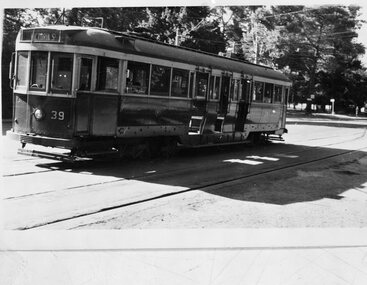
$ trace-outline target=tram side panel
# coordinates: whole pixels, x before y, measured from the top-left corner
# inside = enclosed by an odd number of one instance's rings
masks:
[[[283,105],[277,104],[252,103],[246,120],[245,127],[247,127],[250,132],[271,132],[276,131],[283,127],[284,127],[282,123],[284,115],[283,109]]]
[[[123,95],[121,101],[119,112],[116,136],[121,138],[144,137],[173,136],[181,136],[187,134],[190,117],[191,102],[189,100],[151,97],[143,96],[135,96]]]
[[[14,93],[13,116],[13,126],[14,132],[18,133],[22,133],[29,132],[29,123],[28,125],[29,119],[28,120],[29,113],[29,108],[27,100],[27,95],[25,94],[20,94]]]

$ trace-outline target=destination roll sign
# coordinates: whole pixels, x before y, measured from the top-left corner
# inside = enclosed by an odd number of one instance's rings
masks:
[[[56,30],[36,30],[31,29],[27,30],[23,30],[21,41],[43,42],[60,42],[60,31]]]

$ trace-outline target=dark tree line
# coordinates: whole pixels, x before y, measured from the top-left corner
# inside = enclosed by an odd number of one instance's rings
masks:
[[[367,99],[367,74],[359,59],[365,51],[365,47],[358,43],[358,29],[362,23],[358,19],[359,7],[351,6],[321,6],[315,9],[303,6],[276,6],[272,7],[256,6],[234,6],[210,8],[203,6],[194,7],[150,7],[116,8],[28,9],[5,9],[3,28],[2,73],[2,95],[3,117],[11,117],[11,90],[8,83],[8,68],[17,32],[23,27],[60,24],[87,26],[97,26],[118,31],[132,32],[147,38],[171,44],[175,44],[217,54],[221,53],[243,60],[271,66],[286,73],[293,81],[291,101],[295,103],[304,102],[313,94],[314,102],[324,109],[332,97],[336,100],[337,110],[345,110],[351,105],[362,106]]]

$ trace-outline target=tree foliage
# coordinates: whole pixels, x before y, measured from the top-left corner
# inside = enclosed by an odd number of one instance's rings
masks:
[[[130,32],[151,39],[217,54],[220,52],[235,55],[236,58],[271,66],[286,72],[293,82],[293,100],[304,101],[312,95],[316,95],[315,102],[320,105],[328,104],[331,97],[335,99],[341,109],[354,104],[360,106],[367,100],[367,75],[359,59],[366,49],[357,42],[357,32],[361,24],[358,19],[359,7],[351,6],[322,6],[314,8],[302,6],[276,6],[272,7],[258,6],[220,6],[212,8],[204,6],[195,7],[150,7],[80,8],[62,9],[58,8],[26,9],[5,9],[2,58],[3,57],[2,87],[3,97],[3,115],[9,117],[11,113],[11,91],[8,86],[7,70],[14,47],[16,35],[20,28],[41,25],[67,24],[69,25],[96,26],[118,31]]]
[[[354,81],[359,77],[354,75],[357,70],[360,75],[362,68],[359,56],[365,52],[363,46],[355,41],[360,23],[357,18],[359,8],[351,6],[347,7],[339,6],[328,6],[315,9],[304,7],[294,7],[294,11],[289,11],[289,7],[275,7],[273,11],[280,15],[277,21],[285,27],[277,46],[281,53],[275,61],[280,68],[289,68],[297,87],[296,93],[304,98],[316,95],[316,104],[325,105],[332,98],[336,98],[338,102],[342,102],[347,97],[351,98],[351,103],[361,105],[360,100],[353,98],[356,93],[351,91],[356,88],[344,89],[348,84],[359,85]]]

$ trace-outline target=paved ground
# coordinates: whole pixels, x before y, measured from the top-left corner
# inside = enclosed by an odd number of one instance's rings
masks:
[[[172,215],[177,209],[174,205],[182,207],[190,206],[190,215],[180,217],[186,226],[194,222],[212,221],[214,212],[230,223],[241,221],[251,222],[250,216],[256,204],[264,210],[253,217],[253,221],[261,221],[261,216],[265,218],[266,208],[271,208],[274,214],[273,223],[297,223],[296,215],[292,215],[292,208],[303,211],[301,215],[312,224],[310,229],[279,230],[279,224],[272,224],[272,219],[262,219],[262,223],[267,222],[270,228],[256,230],[207,230],[203,231],[145,230],[97,231],[86,230],[72,231],[36,231],[18,234],[13,231],[0,236],[1,249],[28,248],[31,241],[38,243],[42,251],[2,251],[0,255],[0,284],[181,284],[353,284],[362,285],[367,284],[367,238],[365,224],[367,217],[359,215],[364,211],[363,203],[365,199],[367,164],[364,153],[357,157],[345,157],[330,164],[311,165],[308,169],[295,169],[296,176],[285,173],[288,182],[298,185],[297,189],[303,189],[304,197],[311,197],[311,200],[293,201],[289,199],[298,197],[289,192],[286,196],[278,197],[280,203],[272,205],[265,201],[276,198],[271,190],[260,195],[259,188],[254,185],[252,191],[240,194],[253,193],[253,196],[235,200],[230,190],[214,196],[212,192],[191,192],[187,203],[181,200],[171,205],[166,212],[156,212],[157,207],[149,207],[143,215],[135,215],[135,220],[140,217],[143,228],[147,225],[146,217],[154,213],[150,225],[159,225],[165,222],[177,228],[177,216]],[[297,144],[299,153],[310,147],[319,148],[321,144],[329,144],[327,152],[344,151],[356,146],[363,136],[363,130],[366,122],[365,118],[317,116],[308,117],[291,115],[288,120],[290,129],[301,126],[307,132],[316,123],[322,127],[317,135],[318,140],[310,140],[307,146],[302,144],[302,132],[288,143]],[[163,244],[170,249],[146,250],[117,250],[142,241],[147,245]],[[337,126],[346,127],[345,142],[331,146],[339,140],[339,135],[332,137],[324,131]],[[326,195],[315,197],[314,186],[326,180],[334,180],[335,184],[347,186],[336,190],[325,183],[321,187]],[[102,249],[91,251],[62,249],[63,240],[74,241],[75,248]],[[236,209],[246,211],[237,217],[229,215],[234,209],[225,206],[227,200]],[[344,219],[331,220],[326,218],[331,211]],[[324,222],[338,227],[324,231]],[[88,182],[93,183],[90,173],[82,173]],[[66,185],[74,181],[64,179],[61,184]],[[347,222],[347,228],[340,228],[340,222]],[[112,224],[121,225],[117,219],[111,219]],[[240,169],[241,164],[235,163],[232,169]],[[199,211],[207,213],[197,220]],[[134,220],[131,211],[125,218]],[[176,250],[185,243],[189,248]],[[42,182],[41,175],[33,189]],[[281,187],[283,182],[278,180],[277,187]],[[314,228],[317,221],[322,228]],[[29,171],[31,164],[22,170]],[[11,171],[9,165],[5,165],[7,171]],[[23,183],[32,184],[26,178]],[[104,175],[104,179],[115,179]],[[203,200],[204,196],[213,198]],[[205,201],[200,204],[193,201]],[[304,241],[303,247],[298,241]],[[259,203],[261,198],[266,203]],[[219,212],[218,205],[223,205]]]

